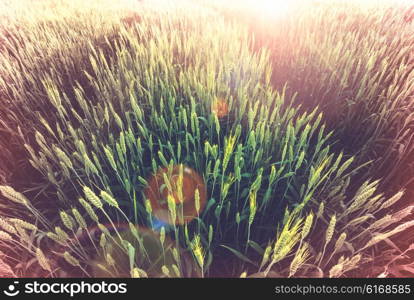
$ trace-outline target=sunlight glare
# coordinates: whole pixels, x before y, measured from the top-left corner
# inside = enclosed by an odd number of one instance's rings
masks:
[[[277,0],[242,0],[243,4],[250,10],[257,15],[262,18],[271,20],[282,17],[288,14],[288,13],[295,1]]]

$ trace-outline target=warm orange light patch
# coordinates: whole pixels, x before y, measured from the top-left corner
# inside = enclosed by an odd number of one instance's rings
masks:
[[[202,177],[195,171],[189,167],[177,165],[173,167],[171,172],[166,168],[160,168],[156,174],[152,175],[148,182],[148,185],[144,192],[145,196],[150,202],[154,216],[161,221],[172,224],[168,204],[168,197],[172,197],[176,207],[177,217],[174,223],[181,225],[189,222],[195,218],[205,207],[207,195],[206,187]],[[198,201],[195,200],[198,189]],[[180,171],[182,174],[180,180]]]
[[[219,119],[224,117],[228,115],[229,111],[229,108],[227,103],[224,99],[220,98],[218,98],[213,101],[211,111],[212,109],[212,113],[214,113]]]

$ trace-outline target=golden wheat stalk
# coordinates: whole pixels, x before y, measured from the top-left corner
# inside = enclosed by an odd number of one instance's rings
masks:
[[[80,263],[78,259],[77,259],[68,252],[66,250],[63,254],[63,256],[66,262],[67,262],[73,266],[77,267],[80,266]]]
[[[39,248],[36,249],[36,253],[37,261],[38,261],[40,266],[45,270],[51,272],[51,267],[48,260],[41,249]]]
[[[0,191],[3,195],[5,197],[13,202],[20,204],[26,205],[26,207],[29,203],[28,199],[22,194],[14,190],[12,187],[8,186],[0,186]]]
[[[16,230],[13,225],[9,223],[4,219],[0,217],[0,228],[4,230],[9,233],[13,234],[17,234]]]
[[[38,229],[36,225],[32,224],[20,219],[16,218],[9,218],[8,221],[9,221],[14,224],[14,225],[19,226],[22,228],[34,231]]]
[[[0,231],[0,240],[7,241],[13,241],[12,236],[6,232],[4,231]]]

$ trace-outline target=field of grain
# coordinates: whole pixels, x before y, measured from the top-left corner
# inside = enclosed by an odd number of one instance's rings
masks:
[[[414,277],[414,202],[414,8],[409,1],[298,1],[255,1],[67,0],[2,0],[0,8],[0,277],[389,277]]]

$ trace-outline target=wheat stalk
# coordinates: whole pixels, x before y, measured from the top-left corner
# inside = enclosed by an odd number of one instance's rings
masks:
[[[61,211],[60,213],[60,217],[65,227],[70,230],[74,230],[74,221],[71,216],[68,215],[65,211]]]
[[[99,221],[98,217],[95,212],[91,205],[82,198],[79,198],[79,201],[84,208],[88,214],[92,219],[93,220],[98,223]]]
[[[118,202],[110,195],[104,191],[101,191],[100,195],[103,200],[111,206],[118,208],[119,208]]]
[[[26,205],[26,207],[29,203],[28,199],[22,194],[15,191],[12,187],[8,186],[0,186],[0,191],[3,195],[3,196],[12,201],[16,203]]]
[[[45,256],[43,252],[40,248],[37,248],[36,251],[36,256],[40,266],[45,270],[51,272],[51,267],[48,260]]]
[[[0,228],[4,230],[9,233],[13,234],[17,234],[16,230],[13,225],[9,223],[4,219],[0,217]]]
[[[71,265],[77,267],[81,266],[80,265],[80,263],[78,259],[77,259],[68,252],[66,250],[63,254],[63,256],[66,262],[67,262]]]
[[[85,220],[78,210],[75,208],[72,209],[72,214],[74,215],[75,219],[80,227],[80,228],[85,229],[87,228],[87,225]]]
[[[13,241],[13,239],[11,235],[4,231],[0,231],[0,240],[7,241]]]
[[[103,207],[103,205],[101,201],[97,195],[88,187],[84,186],[83,189],[83,191],[87,200],[89,200],[89,202],[99,209],[102,209]],[[86,207],[85,208],[86,210]]]

